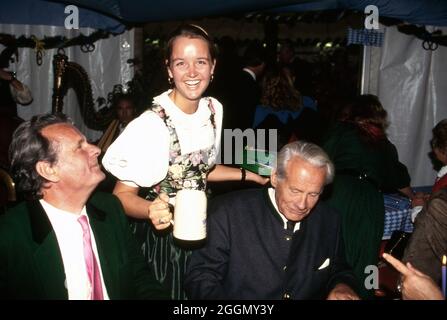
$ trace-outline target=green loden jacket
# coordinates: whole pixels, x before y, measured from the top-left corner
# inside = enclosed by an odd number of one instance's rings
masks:
[[[56,236],[51,224],[44,210],[39,201],[22,202],[0,217],[0,299],[68,299],[68,292],[65,286],[65,273],[62,259]],[[110,299],[167,299],[169,295],[156,279],[144,259],[133,237],[121,204],[114,195],[103,193],[95,193],[87,203],[87,212],[95,239],[105,284]]]

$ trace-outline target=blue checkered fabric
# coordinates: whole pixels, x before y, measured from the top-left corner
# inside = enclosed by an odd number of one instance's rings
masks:
[[[356,29],[348,28],[347,44],[360,44],[366,46],[371,46],[382,47],[384,38],[384,33],[376,30],[360,29]]]
[[[413,224],[411,220],[411,205],[409,199],[398,194],[384,194],[385,216],[385,220],[384,231],[382,239],[389,239],[393,231],[398,230],[408,232],[413,232]]]

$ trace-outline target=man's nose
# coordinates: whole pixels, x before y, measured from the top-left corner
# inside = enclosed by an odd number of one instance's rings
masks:
[[[306,206],[307,200],[307,195],[302,194],[297,197],[295,204],[298,208],[298,209],[302,210],[306,209],[307,205]]]
[[[95,145],[91,144],[89,144],[90,151],[90,155],[91,154],[95,156],[99,156],[100,152],[101,154],[101,149]]]

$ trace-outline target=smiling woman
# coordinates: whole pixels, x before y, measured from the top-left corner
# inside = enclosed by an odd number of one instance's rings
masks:
[[[241,180],[241,169],[216,165],[217,152],[220,142],[223,113],[222,106],[216,99],[202,96],[212,79],[216,61],[216,54],[214,45],[206,31],[195,25],[184,25],[175,30],[167,43],[165,64],[171,89],[154,98],[151,108],[129,124],[122,133],[109,148],[103,159],[103,166],[119,179],[113,191],[120,199],[128,215],[135,219],[132,224],[134,231],[142,244],[142,249],[149,264],[153,266],[158,280],[170,287],[172,299],[182,299],[186,297],[183,290],[183,278],[191,247],[187,247],[172,236],[170,201],[174,204],[174,198],[179,190],[186,189],[205,191],[208,180],[220,181],[225,180]],[[247,173],[245,179],[264,184],[269,180],[253,173]],[[140,191],[141,187],[150,188],[143,195]]]
[[[174,88],[169,96],[182,111],[188,114],[194,113],[198,108],[197,100],[200,99],[203,93],[207,87],[213,74],[216,61],[213,53],[211,55],[210,45],[202,39],[194,39],[183,37],[177,37],[172,43],[172,51],[168,61],[166,61],[170,82],[174,82]]]

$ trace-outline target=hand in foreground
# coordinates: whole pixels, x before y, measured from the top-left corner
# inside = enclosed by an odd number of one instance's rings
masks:
[[[0,68],[0,79],[7,80],[5,81],[10,81],[14,78],[13,77],[11,73]]]
[[[246,180],[251,181],[257,183],[261,185],[266,185],[270,180],[270,178],[259,175],[253,172],[247,171],[247,175]]]
[[[169,197],[166,193],[162,193],[150,204],[148,212],[149,217],[154,227],[158,230],[162,230],[168,228],[173,217],[169,207]]]
[[[339,283],[331,290],[327,298],[327,300],[360,300],[360,299],[356,293],[350,287],[345,284]]]
[[[402,278],[401,291],[403,300],[444,300],[444,296],[439,288],[431,278],[412,266],[409,262],[405,265],[400,261],[388,254],[384,253],[382,257],[402,274]]]

